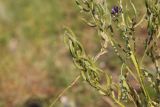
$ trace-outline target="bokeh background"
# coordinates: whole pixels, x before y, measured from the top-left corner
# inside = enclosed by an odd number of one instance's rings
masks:
[[[46,107],[56,98],[59,93],[71,83],[80,72],[75,68],[70,55],[67,47],[63,40],[64,36],[63,34],[64,32],[63,27],[67,26],[73,29],[84,46],[87,54],[91,56],[96,55],[100,48],[100,43],[99,38],[94,30],[95,29],[90,28],[81,20],[84,16],[80,13],[78,8],[73,0],[0,0],[0,107],[39,107],[41,106],[31,105],[32,103],[36,103]],[[55,107],[109,107],[105,100],[93,89],[87,84],[81,80],[65,93],[57,103]],[[103,57],[99,60],[98,65],[103,69],[109,69],[114,72],[118,70],[119,63],[112,53],[112,50],[110,53]],[[143,0],[139,0],[135,2],[138,10],[140,10],[139,16],[143,16]],[[117,4],[117,0],[107,1],[110,2],[109,7]],[[145,29],[141,28],[140,33],[145,33]],[[116,76],[113,77],[117,78]]]

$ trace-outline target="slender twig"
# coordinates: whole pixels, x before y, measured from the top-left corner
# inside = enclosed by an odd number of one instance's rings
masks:
[[[110,98],[106,97],[102,97],[103,100],[112,107],[117,107],[117,106]]]
[[[151,103],[151,99],[144,85],[144,84],[141,68],[140,70],[140,66],[138,62],[136,57],[135,56],[131,50],[131,59],[136,69],[139,79],[140,84],[143,90],[144,94],[145,95],[148,102],[146,103],[150,104]]]
[[[100,49],[102,50],[95,56],[94,60],[97,61],[98,60],[100,56],[104,55],[104,54],[108,52],[105,50]]]
[[[139,24],[140,26],[143,21],[144,21],[146,14],[144,14],[141,19],[134,27],[135,28],[139,26]]]
[[[62,91],[56,98],[50,105],[49,107],[53,107],[60,98],[62,97],[65,92],[75,85],[78,80],[79,80],[81,76],[79,75],[72,81],[74,82],[70,82],[72,83]]]

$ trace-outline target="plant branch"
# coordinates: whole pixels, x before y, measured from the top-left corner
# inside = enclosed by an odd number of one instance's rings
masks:
[[[79,75],[72,81],[74,82],[70,82],[72,83],[62,91],[56,98],[50,105],[49,107],[53,107],[60,98],[62,97],[65,92],[75,85],[78,80],[79,80],[81,76]]]

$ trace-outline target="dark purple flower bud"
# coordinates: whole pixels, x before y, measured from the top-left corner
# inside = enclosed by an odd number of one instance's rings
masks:
[[[121,7],[115,6],[114,6],[111,11],[111,14],[115,16],[116,15],[117,15],[122,12],[122,11]]]

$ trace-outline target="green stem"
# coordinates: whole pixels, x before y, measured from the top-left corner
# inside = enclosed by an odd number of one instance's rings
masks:
[[[57,101],[62,97],[64,93],[72,87],[73,87],[74,84],[79,80],[81,76],[79,75],[78,75],[69,86],[62,91],[56,98],[49,106],[50,107],[54,107]]]
[[[120,102],[120,101],[115,98],[114,92],[113,92],[111,97],[112,97],[113,100],[121,107],[125,107],[125,105]]]
[[[145,96],[147,100],[148,105],[151,105],[151,99],[146,89],[145,88],[143,80],[142,72],[139,65],[137,60],[135,56],[131,50],[131,59],[136,69],[139,79],[140,84],[143,90]]]
[[[137,82],[139,82],[139,81],[131,69],[127,64],[125,64],[126,68],[130,73]],[[116,47],[115,44],[114,40],[109,36],[108,37],[110,42],[113,47]]]

